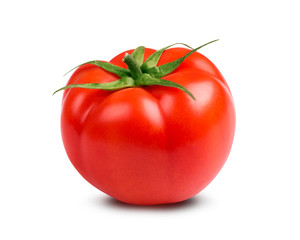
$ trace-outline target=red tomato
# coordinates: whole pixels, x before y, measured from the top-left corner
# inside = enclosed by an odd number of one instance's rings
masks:
[[[172,203],[181,201],[191,198],[207,186],[218,173],[224,164],[229,154],[233,140],[235,128],[235,113],[232,95],[226,82],[219,71],[213,63],[200,53],[194,52],[184,60],[177,69],[163,77],[163,79],[178,83],[190,91],[196,99],[196,102],[189,95],[177,88],[161,86],[143,86],[126,88],[114,91],[107,91],[99,89],[70,88],[64,91],[61,120],[62,137],[67,154],[72,163],[81,175],[95,187],[114,198],[130,204],[146,205]],[[75,71],[67,84],[106,83],[121,79],[118,76],[92,64],[84,64]],[[171,48],[164,51],[159,59],[158,66],[174,61],[192,50],[184,48]],[[124,68],[128,66],[122,61],[125,51],[109,62]],[[144,61],[156,50],[145,48]],[[131,49],[125,53],[132,53]]]

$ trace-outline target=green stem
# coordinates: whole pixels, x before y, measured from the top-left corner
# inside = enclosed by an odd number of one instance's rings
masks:
[[[127,65],[130,71],[131,75],[134,80],[138,79],[142,74],[142,72],[139,65],[135,59],[130,55],[127,53],[126,53],[123,59],[123,63],[124,61]]]
[[[176,44],[170,45],[155,52],[151,55],[143,63],[145,47],[141,46],[134,50],[130,56],[127,52],[123,58],[123,62],[128,66],[128,69],[123,68],[112,64],[108,62],[100,61],[91,61],[83,64],[92,64],[97,66],[120,77],[120,79],[112,82],[102,83],[96,83],[76,84],[68,85],[64,87],[59,89],[52,94],[54,94],[59,91],[72,88],[76,88],[99,89],[109,91],[114,91],[126,88],[135,87],[139,87],[156,85],[161,86],[177,88],[186,93],[195,100],[197,99],[193,95],[188,89],[181,85],[177,83],[167,80],[161,78],[171,73],[189,56],[201,48],[218,40],[214,40],[203,45],[197,48],[193,49],[184,56],[176,60],[172,61],[159,66],[156,66],[163,52],[168,48]],[[84,65],[82,64],[71,70],[71,71],[78,67]],[[188,47],[188,45],[182,44]]]

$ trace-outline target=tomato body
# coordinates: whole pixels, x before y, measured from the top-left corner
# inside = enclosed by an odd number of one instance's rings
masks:
[[[153,86],[127,88],[111,92],[102,90],[75,88],[65,90],[63,98],[61,121],[62,137],[67,154],[72,163],[81,175],[94,186],[112,197],[129,204],[147,205],[179,202],[192,197],[198,193],[209,184],[218,173],[224,164],[230,151],[233,140],[235,127],[235,111],[231,93],[226,82],[215,65],[200,53],[196,52],[185,59],[177,69],[163,78],[180,84],[187,88],[195,96],[196,102],[182,91],[173,87]],[[102,83],[116,81],[119,77],[94,65],[87,64],[78,68],[71,77],[68,84]],[[191,50],[183,48],[172,48],[164,51],[158,63],[160,65],[178,59]],[[122,60],[125,52],[113,58],[110,62],[118,66],[126,68],[125,64]],[[146,48],[144,60],[155,51]]]

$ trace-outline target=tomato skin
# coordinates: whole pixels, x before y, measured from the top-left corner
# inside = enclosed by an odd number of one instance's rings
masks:
[[[62,136],[66,151],[72,163],[82,176],[95,187],[115,198],[126,203],[142,205],[162,204],[182,201],[194,196],[207,186],[219,172],[224,164],[229,154],[233,140],[235,128],[235,112],[232,96],[225,80],[214,64],[200,53],[196,52],[188,57],[175,71],[162,78],[181,84],[194,94],[196,102],[182,91],[172,87],[155,86],[128,88],[112,92],[102,90],[75,88],[65,90],[63,101],[61,121]],[[71,77],[68,84],[73,84],[97,82],[102,83],[117,80],[117,76],[93,65],[87,64],[78,68]],[[183,48],[172,48],[165,51],[160,58],[159,65],[175,60],[184,55],[191,50]],[[122,61],[125,52],[113,58],[110,62],[121,67],[127,67]],[[145,48],[145,59],[156,50]]]

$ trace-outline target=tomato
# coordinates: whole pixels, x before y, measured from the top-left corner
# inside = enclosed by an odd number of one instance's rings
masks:
[[[100,86],[120,80],[120,76],[91,62],[79,66],[73,74],[64,90],[61,119],[61,129],[64,146],[68,156],[73,165],[84,178],[95,187],[112,197],[126,203],[144,205],[172,203],[181,201],[191,198],[207,186],[215,177],[221,169],[229,154],[233,140],[235,128],[235,113],[232,95],[225,80],[215,65],[207,58],[198,52],[182,47],[166,48],[156,60],[156,71],[159,67],[172,62],[189,54],[173,71],[163,76],[164,83],[173,82],[176,86],[170,86],[155,84],[143,84],[135,86],[118,87],[114,89],[93,89],[83,88],[84,84],[96,83]],[[125,61],[126,56],[134,55],[133,50],[122,52],[108,63],[126,70],[130,80],[134,75],[134,68]],[[142,69],[142,63],[157,51],[143,47],[138,58],[140,63],[136,65]],[[179,85],[184,87],[185,91],[178,89]],[[151,76],[159,76],[155,71]],[[145,72],[138,69],[139,74]]]

